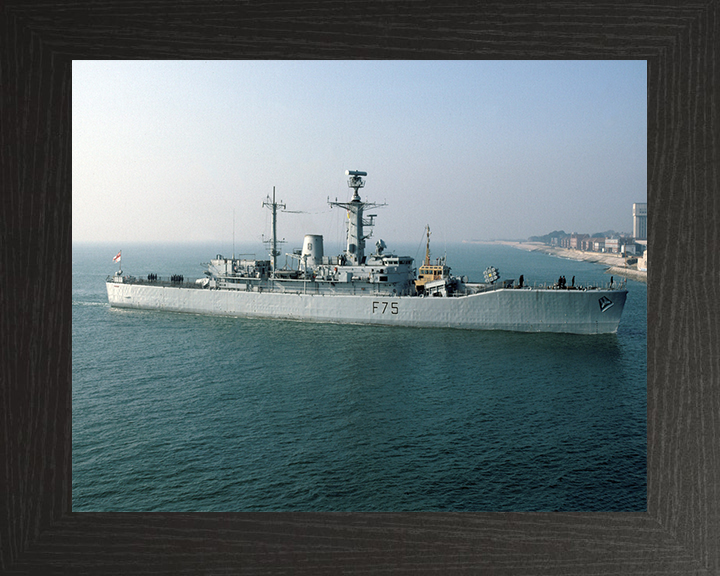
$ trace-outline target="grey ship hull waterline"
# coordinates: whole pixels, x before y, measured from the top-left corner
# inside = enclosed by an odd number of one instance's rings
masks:
[[[624,284],[608,288],[551,286],[533,287],[510,281],[498,282],[497,271],[491,267],[486,270],[486,283],[470,283],[466,277],[453,277],[443,258],[431,265],[429,257],[429,234],[425,261],[416,273],[412,258],[385,253],[386,244],[380,239],[373,254],[365,256],[365,227],[374,225],[373,215],[364,218],[364,209],[380,205],[361,201],[358,191],[364,184],[365,172],[349,171],[349,186],[355,191],[350,202],[330,202],[331,206],[348,210],[347,247],[337,258],[323,255],[322,235],[305,236],[302,250],[290,254],[298,261],[295,269],[277,269],[276,215],[279,204],[270,198],[263,204],[272,210],[272,234],[270,260],[250,260],[218,257],[209,263],[205,278],[188,283],[177,277],[167,283],[150,274],[146,279],[123,275],[121,270],[106,280],[109,303],[113,307],[130,308],[242,317],[289,319],[306,321],[439,328],[592,334],[617,332],[627,293]]]

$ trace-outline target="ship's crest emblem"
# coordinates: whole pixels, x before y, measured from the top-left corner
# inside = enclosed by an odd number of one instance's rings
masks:
[[[615,303],[606,296],[604,296],[599,299],[599,305],[602,313],[603,312],[604,312],[615,304]]]

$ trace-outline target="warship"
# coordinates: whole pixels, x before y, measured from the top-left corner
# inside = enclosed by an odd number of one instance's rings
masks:
[[[454,276],[444,257],[430,261],[430,231],[428,226],[425,259],[416,271],[413,258],[391,253],[382,239],[375,242],[374,252],[366,254],[367,229],[375,225],[376,214],[364,215],[367,209],[386,205],[362,201],[359,191],[365,184],[366,171],[347,170],[348,186],[354,191],[349,202],[328,201],[329,205],[347,211],[346,247],[338,256],[325,256],[322,235],[310,234],[304,236],[302,248],[291,252],[292,265],[278,269],[277,212],[287,207],[269,196],[262,205],[271,211],[272,235],[268,260],[217,256],[208,263],[203,278],[187,281],[179,274],[164,279],[153,273],[138,278],[119,271],[105,279],[110,307],[160,310],[199,314],[341,323],[402,326],[424,328],[447,328],[589,334],[612,333],[617,331],[627,294],[624,282],[607,286],[566,286],[562,279],[551,285],[526,285],[523,278],[500,281],[498,270],[490,265],[485,269],[484,282],[470,282],[467,276]],[[113,260],[121,261],[120,252]]]

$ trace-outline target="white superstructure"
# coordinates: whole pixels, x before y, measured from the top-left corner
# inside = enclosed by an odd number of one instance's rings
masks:
[[[472,283],[465,277],[453,277],[444,259],[434,265],[429,262],[429,235],[425,262],[417,275],[411,257],[387,253],[385,241],[378,240],[372,253],[366,255],[365,228],[374,225],[374,215],[364,216],[364,209],[381,205],[361,201],[359,193],[366,172],[347,171],[353,195],[349,202],[329,202],[348,212],[346,249],[339,256],[325,256],[322,235],[306,234],[296,268],[277,270],[276,210],[279,204],[269,199],[264,203],[273,213],[273,235],[269,260],[248,260],[218,256],[210,261],[205,278],[191,282],[174,276],[169,282],[150,275],[148,279],[139,279],[118,273],[106,280],[110,306],[248,317],[267,317],[307,321],[479,329],[494,329],[533,332],[612,333],[617,330],[627,293],[623,285],[604,289],[555,286],[539,288],[509,282],[499,283],[496,269],[488,268],[485,283]]]

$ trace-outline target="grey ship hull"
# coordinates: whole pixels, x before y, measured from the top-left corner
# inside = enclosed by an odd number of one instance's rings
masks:
[[[290,319],[306,321],[418,327],[431,327],[532,332],[552,332],[587,334],[616,333],[627,294],[626,290],[591,289],[571,290],[524,288],[519,289],[501,288],[464,296],[440,297],[321,294],[243,291],[228,289],[215,290],[186,287],[107,281],[109,304],[114,307],[161,310],[189,313],[241,317]]]
[[[156,275],[148,275],[147,282],[118,272],[106,283],[110,305],[116,307],[163,310],[199,314],[431,328],[451,328],[592,334],[616,333],[627,294],[624,289],[575,289],[523,287],[503,287],[496,285],[499,275],[493,267],[486,269],[486,284],[469,283],[467,277],[452,277],[444,257],[431,264],[428,225],[425,262],[416,273],[412,258],[389,253],[382,238],[375,243],[375,253],[366,254],[367,227],[374,226],[374,215],[363,216],[365,209],[383,205],[360,200],[359,190],[364,187],[363,171],[346,171],[353,194],[349,202],[327,202],[347,212],[347,246],[338,257],[325,256],[321,235],[305,235],[302,250],[289,255],[297,259],[298,269],[277,269],[276,210],[286,206],[275,201],[275,192],[263,203],[272,213],[272,247],[268,261],[217,257],[208,263],[207,277],[192,284],[177,283],[182,277],[175,276],[170,283],[158,281]],[[501,286],[512,286],[512,279]]]

